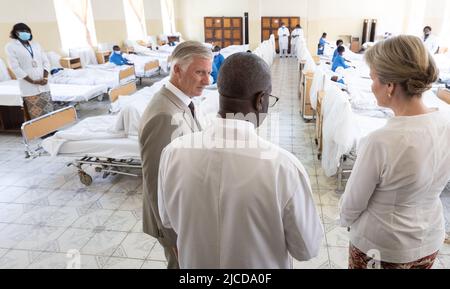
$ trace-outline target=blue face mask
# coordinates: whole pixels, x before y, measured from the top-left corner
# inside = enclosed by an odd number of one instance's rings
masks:
[[[25,41],[29,41],[31,38],[31,34],[27,32],[18,32],[18,36],[20,40]]]

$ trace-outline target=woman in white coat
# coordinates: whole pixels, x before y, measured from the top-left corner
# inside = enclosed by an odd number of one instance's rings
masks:
[[[280,58],[284,57],[282,56],[288,57],[289,41],[290,32],[288,28],[286,27],[284,23],[281,23],[281,26],[278,31],[279,43],[280,54]]]
[[[49,113],[53,111],[53,104],[51,98],[50,88],[48,84],[48,77],[50,69],[50,64],[44,52],[39,44],[32,41],[33,37],[31,30],[25,23],[17,23],[13,28],[10,34],[11,41],[6,46],[6,53],[9,63],[11,69],[19,81],[19,85],[24,104],[24,107],[30,118],[33,119]]]

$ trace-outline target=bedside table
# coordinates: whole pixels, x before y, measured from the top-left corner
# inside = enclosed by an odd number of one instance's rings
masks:
[[[63,68],[72,69],[81,69],[82,67],[80,58],[75,58],[65,57],[67,58],[62,58],[60,59],[60,63]]]

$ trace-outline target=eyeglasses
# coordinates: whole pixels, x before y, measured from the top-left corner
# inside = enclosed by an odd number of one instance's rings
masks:
[[[269,94],[269,107],[271,108],[275,107],[275,105],[279,102],[280,98]],[[219,94],[223,97],[233,99],[236,101],[249,101],[245,99],[238,99],[232,98],[223,94]]]
[[[275,107],[278,102],[279,102],[280,98],[272,95],[269,95],[269,107],[271,108]]]

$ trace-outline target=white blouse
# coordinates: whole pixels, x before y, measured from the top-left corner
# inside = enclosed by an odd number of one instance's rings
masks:
[[[389,120],[386,126],[370,135],[362,141],[353,171],[340,204],[341,226],[351,227],[350,239],[354,246],[366,253],[374,249],[380,252],[382,261],[393,263],[409,263],[430,255],[441,249],[445,238],[444,216],[440,196],[450,179],[450,113],[441,111],[412,117],[397,117]]]
[[[44,86],[32,84],[23,79],[27,76],[36,81],[43,79],[44,69],[50,73],[50,64],[47,57],[39,44],[35,42],[30,41],[31,49],[32,47],[33,57],[30,53],[19,40],[12,40],[7,44],[5,48],[11,70],[12,70],[19,81],[19,84],[22,96],[34,96],[44,92],[50,91],[50,88],[48,84]]]

